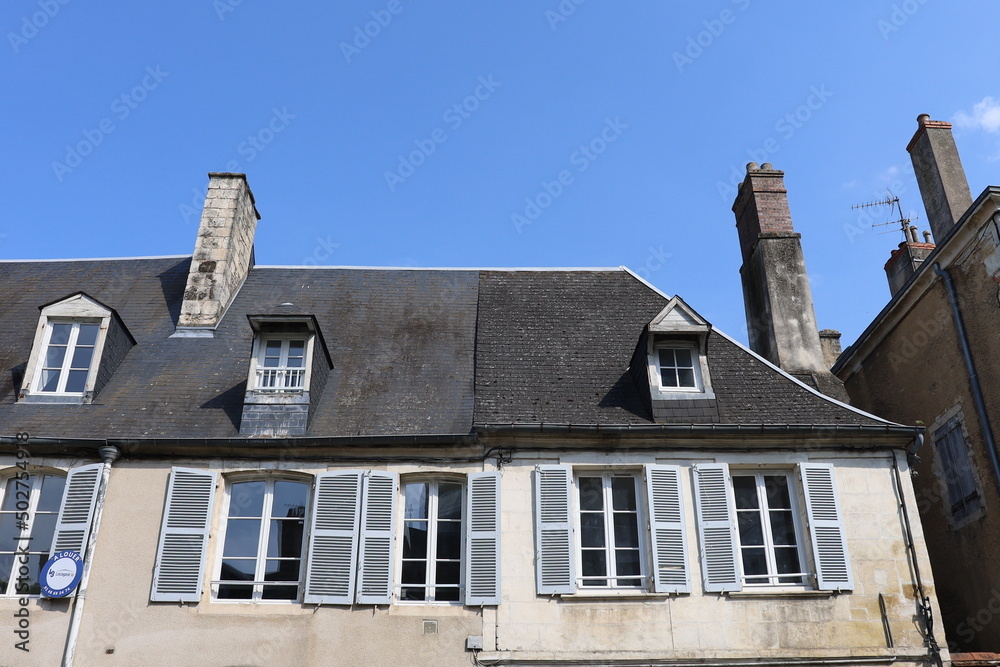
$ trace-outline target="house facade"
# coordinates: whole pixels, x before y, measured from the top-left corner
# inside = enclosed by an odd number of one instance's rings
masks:
[[[829,396],[838,386],[807,353],[776,358],[807,361],[784,369],[717,330],[683,299],[661,293],[626,269],[452,270],[258,266],[252,240],[259,215],[244,175],[212,174],[194,254],[129,260],[1,261],[0,355],[8,370],[0,380],[0,609],[13,628],[0,647],[0,664],[425,665],[941,665],[950,659],[935,638],[936,596],[910,477],[910,455],[920,447],[922,430],[876,417]],[[746,264],[768,249],[772,210],[784,199],[779,173],[767,166],[747,172],[737,216]],[[45,561],[65,551],[82,555],[81,581],[70,596],[53,598],[40,594]],[[766,330],[778,307],[747,316]],[[764,280],[780,265],[769,257],[754,266]]]
[[[944,629],[951,644],[966,651],[1000,652],[1000,574],[994,555],[1000,547],[1000,459],[998,455],[996,426],[1000,416],[1000,338],[996,334],[1000,275],[1000,188],[989,186],[973,201],[949,124],[921,114],[916,132],[908,146],[933,235],[919,242],[915,227],[886,265],[893,298],[833,368],[842,379],[854,405],[901,423],[926,425],[927,437],[915,480],[917,499],[942,607]]]

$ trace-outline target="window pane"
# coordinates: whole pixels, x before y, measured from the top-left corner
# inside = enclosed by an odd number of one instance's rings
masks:
[[[677,373],[675,369],[671,368],[661,368],[661,384],[665,387],[678,387],[678,382]]]
[[[691,350],[686,348],[679,348],[674,351],[677,367],[685,367],[689,368],[692,367],[692,357]]]
[[[457,587],[446,587],[444,588],[437,588],[435,594],[435,601],[460,601],[460,589]]]
[[[748,546],[764,545],[763,532],[763,528],[760,514],[755,511],[749,511],[747,512],[738,512],[738,525],[741,545]]]
[[[404,526],[403,558],[427,558],[427,526],[426,522],[413,522],[407,521]]]
[[[440,484],[438,492],[438,518],[443,519],[460,519],[462,515],[463,491],[462,486],[458,484]]]
[[[262,599],[267,600],[296,600],[298,597],[298,586],[269,586],[263,586]]]
[[[256,561],[252,559],[248,560],[240,559],[225,559],[222,563],[220,580],[253,581],[256,567]]]
[[[607,566],[606,553],[602,550],[583,550],[582,555],[582,572],[583,576],[603,576],[607,574]],[[592,581],[585,581],[584,585],[595,586],[607,586],[606,580],[594,580]]]
[[[59,508],[64,490],[66,478],[53,475],[44,475],[42,482],[41,493],[37,507],[37,511],[44,512],[57,512]]]
[[[752,476],[733,476],[733,482],[735,501],[737,509],[757,509],[759,506],[756,485],[756,479]]]
[[[268,368],[274,368],[280,366],[280,359],[277,357],[265,357],[262,366]]]
[[[300,565],[301,561],[296,559],[294,560],[268,560],[265,565],[265,573],[264,580],[282,582],[297,581],[299,577]]]
[[[405,497],[405,508],[404,519],[425,519],[428,517],[427,510],[427,484],[407,484],[404,489]]]
[[[67,348],[63,346],[51,346],[51,344],[46,351],[45,361],[44,366],[48,368],[61,368]]]
[[[280,356],[282,341],[280,340],[267,340],[265,343],[265,355],[269,357],[276,357]]]
[[[72,368],[81,369],[89,369],[94,351],[94,347],[77,347],[74,352],[71,365]]]
[[[796,541],[794,523],[791,510],[769,511],[773,543],[776,545],[795,545]]]
[[[271,516],[276,518],[289,517],[304,517],[308,494],[308,485],[300,482],[282,481],[275,481],[274,486]]]
[[[52,333],[49,340],[49,345],[67,345],[69,340],[72,324],[52,324]]]
[[[12,477],[7,480],[2,506],[0,508],[3,511],[15,511],[17,504],[17,497],[16,492],[18,488],[17,480]],[[22,480],[19,488],[23,491],[31,488],[34,480],[34,475],[29,475],[28,480]]]
[[[301,556],[302,541],[304,526],[303,520],[272,520],[269,525],[267,557],[297,558]]]
[[[304,359],[301,357],[289,357],[287,360],[286,367],[291,368],[302,368],[304,365]]]
[[[638,548],[639,544],[638,523],[636,514],[614,514],[614,521],[615,546],[619,548],[625,547]]]
[[[59,370],[42,370],[41,387],[41,391],[48,392],[54,392],[58,389],[59,374]]]
[[[426,592],[424,587],[401,587],[400,597],[404,600],[426,600]]]
[[[449,584],[458,584],[460,580],[461,568],[461,564],[457,562],[440,562],[436,564],[436,582],[438,585]]]
[[[605,547],[605,527],[603,514],[595,513],[582,513],[580,518],[581,522],[581,547]]]
[[[791,503],[788,485],[788,478],[783,475],[779,476],[764,476],[764,484],[767,500],[768,507],[771,509],[791,509]]]
[[[674,349],[661,349],[659,352],[659,362],[662,367],[676,367],[674,352]]]
[[[65,388],[66,392],[78,393],[83,392],[85,388],[88,371],[84,370],[72,370],[68,372],[68,377]]]
[[[55,528],[57,521],[57,514],[41,513],[36,513],[32,516],[31,527],[31,535],[32,539],[29,548],[32,551],[43,551],[47,555],[52,545],[52,541]]]
[[[218,599],[243,599],[247,600],[252,599],[253,586],[245,585],[232,585],[227,584],[219,586]]]
[[[17,526],[16,516],[12,513],[0,514],[0,552],[15,552],[19,543],[17,539],[20,535],[20,530]],[[0,571],[0,575],[5,574]]]
[[[694,373],[692,369],[677,369],[677,375],[678,379],[677,382],[679,387],[695,387],[696,385],[694,377]]]
[[[27,566],[18,562],[18,570],[13,582],[14,589],[19,594],[38,595],[41,591],[39,580],[39,573],[44,564],[48,559],[48,553],[43,554],[33,554],[29,556]],[[28,567],[28,574],[25,576],[20,570],[24,567]]]
[[[616,563],[616,574],[620,576],[625,575],[640,575],[640,562],[639,551],[635,549],[616,549],[615,553]]]
[[[438,522],[437,529],[437,559],[457,559],[461,557],[462,528],[460,522],[454,521]]]
[[[611,479],[613,507],[614,511],[636,511],[635,479],[631,477],[625,478],[619,477],[615,477]]]
[[[240,482],[232,484],[231,488],[229,517],[262,517],[265,481],[253,481],[251,482]]]
[[[603,510],[604,505],[603,498],[603,482],[602,478],[596,477],[582,477],[578,479],[580,498],[580,505],[582,510]]]
[[[402,564],[402,571],[401,582],[404,584],[424,584],[426,581],[426,562],[422,561],[404,561]]]
[[[95,324],[80,324],[76,345],[79,346],[94,346],[96,343],[97,336],[99,329],[99,325]]]
[[[13,566],[14,558],[14,554],[7,554],[5,555],[0,555],[0,594],[8,593],[14,593],[13,584],[10,584],[12,590],[8,591],[8,585],[11,581],[11,571]]]
[[[801,572],[800,567],[797,548],[791,547],[777,547],[775,550],[775,557],[777,573],[796,573]]]
[[[227,524],[223,557],[243,557],[256,558],[259,544],[260,519],[230,519]]]
[[[767,574],[767,566],[764,548],[742,549],[742,556],[744,575],[749,576],[754,575]]]

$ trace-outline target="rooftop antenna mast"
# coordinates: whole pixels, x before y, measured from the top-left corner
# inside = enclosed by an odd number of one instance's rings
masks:
[[[903,215],[900,203],[899,198],[887,189],[887,197],[881,200],[856,205],[852,206],[852,210],[856,209],[880,206],[886,206],[895,207],[898,216],[896,220],[889,220],[883,223],[873,223],[871,227],[894,225],[899,225],[900,229],[903,233],[905,238],[909,238],[908,230],[911,222],[918,219],[917,217],[908,218]],[[891,231],[883,233],[890,233]]]

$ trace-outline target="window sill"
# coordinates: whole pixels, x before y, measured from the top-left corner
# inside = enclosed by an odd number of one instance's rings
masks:
[[[601,600],[612,601],[638,599],[640,600],[659,599],[664,599],[677,596],[683,594],[675,593],[657,593],[644,590],[582,590],[578,589],[577,592],[570,594],[564,594],[558,597],[565,601],[582,600],[588,601]]]
[[[49,394],[33,393],[23,395],[18,402],[23,403],[48,404],[64,404],[79,405],[91,403],[90,397],[85,394]]]
[[[763,588],[724,593],[727,597],[736,598],[826,598],[832,597],[839,594],[833,591],[810,590],[800,589],[770,589]]]

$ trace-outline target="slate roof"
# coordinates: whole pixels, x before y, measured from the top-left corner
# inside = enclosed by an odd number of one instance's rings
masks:
[[[309,428],[309,436],[468,434],[476,424],[544,423],[567,424],[652,424],[652,420],[627,369],[644,326],[663,308],[668,299],[623,270],[428,270],[254,267],[213,338],[173,338],[190,260],[189,256],[145,259],[0,262],[0,435],[25,431],[36,437],[127,438],[237,438],[253,337],[247,314],[311,313],[316,317],[334,364]],[[81,290],[116,310],[137,342],[91,405],[17,404],[16,398],[38,321],[39,307]],[[811,393],[723,336],[713,333],[709,340],[709,361],[722,424],[885,424]]]

